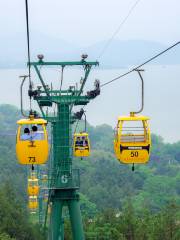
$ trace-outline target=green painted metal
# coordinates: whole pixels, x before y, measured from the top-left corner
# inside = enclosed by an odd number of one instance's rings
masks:
[[[79,199],[77,198],[78,199],[73,199],[68,201],[68,205],[70,216],[71,223],[72,229],[72,231],[74,239],[85,239],[84,236],[82,221],[80,209]]]
[[[90,101],[89,100],[86,96],[75,96],[71,95],[67,96],[62,95],[60,96],[50,96],[47,100],[47,97],[45,96],[39,96],[35,98],[38,99],[38,100],[41,106],[41,102],[42,104],[44,100],[44,103],[48,103],[43,106],[46,106],[48,106],[46,105],[50,103],[48,102],[52,102],[61,103],[63,101],[67,104],[82,105],[86,104]]]
[[[99,64],[100,63],[96,61],[92,62],[87,61],[83,60],[79,61],[73,61],[69,62],[71,61],[65,62],[67,61],[63,62],[45,62],[41,60],[37,61],[39,62],[31,62],[30,65],[33,66],[89,66],[87,65],[92,66],[98,66]]]
[[[47,166],[45,165],[37,165],[38,176],[40,191],[38,201],[39,199],[39,223],[43,228],[44,221],[46,210],[47,204],[45,200],[46,193],[48,189],[48,179],[46,180],[42,177],[46,174],[47,176]]]
[[[38,103],[44,118],[51,122],[52,134],[52,158],[49,172],[51,181],[49,185],[49,197],[48,204],[51,204],[50,222],[48,238],[50,240],[63,240],[64,236],[63,211],[63,207],[68,206],[72,230],[73,240],[85,240],[80,209],[79,197],[78,190],[80,186],[79,171],[78,169],[73,169],[72,162],[72,125],[75,120],[72,111],[73,106],[78,105],[87,105],[91,99],[88,95],[82,95],[84,87],[92,66],[97,66],[99,62],[87,62],[83,59],[82,61],[72,62],[45,62],[41,60],[37,62],[30,63],[30,65],[34,67],[42,85],[43,89],[39,88],[35,91],[34,98]],[[79,91],[75,86],[63,91],[51,89],[46,85],[39,70],[39,66],[82,66],[84,70],[84,77]],[[57,112],[55,116],[49,116],[44,112],[43,107],[51,107],[54,102],[57,107]],[[45,226],[47,221],[47,209],[46,207],[45,218]]]
[[[62,220],[62,214],[63,202],[58,200],[59,199],[53,199],[52,202],[52,206],[50,218],[50,232],[49,239],[56,240],[62,240],[60,235],[61,231],[61,226],[62,226],[61,222]]]
[[[62,218],[62,220],[61,225],[62,223],[61,231],[60,236],[61,234],[61,239],[64,239],[64,218]]]
[[[39,224],[42,225],[43,223],[43,199],[41,195],[40,195],[38,199],[39,201]]]

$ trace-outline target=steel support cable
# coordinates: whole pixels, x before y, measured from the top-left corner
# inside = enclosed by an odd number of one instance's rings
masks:
[[[25,0],[26,12],[26,24],[27,36],[27,40],[28,54],[28,69],[29,77],[29,81],[31,81],[31,75],[30,60],[30,39],[29,34],[30,36],[29,31],[29,15],[28,4],[28,0]],[[31,82],[30,83],[31,85]]]
[[[100,59],[103,55],[111,43],[114,38],[118,33],[123,26],[126,22],[132,13],[133,11],[141,0],[137,0],[133,5],[128,12],[128,13],[120,24],[116,30],[112,35],[104,46],[97,59]]]
[[[141,72],[145,71],[142,69],[138,69],[134,71],[138,71],[137,72],[140,78],[141,82],[141,107],[138,111],[132,112],[136,114],[137,114],[142,112],[144,107],[144,81],[142,76],[141,73]]]
[[[26,16],[26,23],[27,39],[27,43],[28,55],[27,53],[28,57],[28,66],[29,82],[29,87],[30,91],[32,89],[31,74],[31,68],[30,64],[31,60],[30,51],[30,41],[29,26],[29,13],[28,0],[25,0]],[[30,111],[31,109],[31,96],[30,98]]]
[[[74,135],[76,132],[77,128],[79,124],[79,120],[80,122],[79,118],[76,123],[76,125],[74,131]]]
[[[80,120],[79,118],[76,123],[75,129],[74,130],[74,134],[75,134]],[[80,109],[83,109],[83,111],[86,105],[84,105],[83,108]]]
[[[61,94],[62,87],[63,81],[63,79],[64,75],[63,77],[64,73],[64,67],[66,66],[62,66],[61,73],[60,87],[60,96]]]
[[[84,110],[85,121],[84,119],[85,123],[85,133],[87,130],[87,120],[86,115]]]
[[[132,69],[125,73],[105,83],[100,86],[101,87],[103,87],[111,83],[116,81],[125,76],[126,76],[136,70],[137,70],[143,66],[157,58],[170,50],[180,44],[180,41],[177,42],[169,47],[162,51],[156,55],[152,57],[146,61]]]
[[[23,79],[21,83],[20,90],[20,100],[21,112],[22,116],[27,117],[28,117],[25,113],[23,107],[23,86],[25,82],[27,77],[29,76],[25,75],[24,76],[20,76],[20,78],[24,78]]]

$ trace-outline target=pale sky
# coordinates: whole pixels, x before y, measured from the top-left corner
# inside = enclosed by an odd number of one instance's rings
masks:
[[[100,41],[106,41],[111,37],[136,1],[137,0],[93,0],[89,1],[81,0],[67,0],[63,1],[57,0],[29,0],[30,28],[32,38],[38,31],[46,35],[67,41],[81,47],[91,45]],[[156,69],[156,65],[153,69],[146,67],[145,79],[146,85],[145,114],[149,115],[152,119],[151,124],[153,132],[162,135],[169,142],[180,140],[179,134],[180,130],[179,122],[180,114],[180,110],[178,106],[180,83],[179,79],[180,73],[180,66],[161,66]],[[132,40],[137,39],[157,41],[169,45],[174,43],[180,40],[180,0],[141,0],[132,13],[115,38],[122,40]],[[139,101],[139,93],[136,86],[131,85],[131,78],[135,80],[133,84],[138,84],[137,76],[130,75],[127,79],[123,79],[103,89],[101,96],[88,105],[87,117],[89,122],[94,125],[107,123],[114,127],[116,123],[118,115],[126,114],[138,105]],[[24,33],[24,40],[26,40],[25,7],[25,0],[0,0],[0,36],[11,36]],[[15,104],[19,107],[19,89],[20,81],[18,76],[22,75],[23,71],[27,72],[27,70],[12,70],[5,69],[0,71],[0,80],[2,88],[0,90],[0,104],[5,103]],[[92,88],[94,79],[96,78],[100,79],[102,83],[113,78],[128,70],[126,69],[118,69],[110,71],[100,71],[97,69],[90,77],[89,84],[89,89]],[[170,122],[169,116],[174,116]],[[9,94],[3,90],[8,89]],[[58,75],[55,79],[60,79]]]
[[[87,46],[99,41],[108,39],[113,34],[136,1],[137,0],[93,0],[89,1],[83,0],[67,0],[63,1],[57,0],[29,0],[30,27],[32,35],[37,31],[58,38],[60,38],[80,46]],[[180,34],[179,28],[180,24],[180,0],[140,0],[140,1],[122,28],[117,35],[116,38],[121,39],[140,39],[157,41],[168,44],[180,40]],[[0,18],[0,34],[10,35],[14,33],[23,32],[25,33],[25,0],[0,0],[0,7],[1,11]]]

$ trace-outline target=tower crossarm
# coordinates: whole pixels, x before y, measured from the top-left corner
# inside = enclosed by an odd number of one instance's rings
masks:
[[[85,105],[90,102],[90,97],[86,96],[72,96],[64,95],[61,95],[57,96],[48,96],[50,97],[44,96],[36,96],[35,95],[34,100],[38,101],[39,105],[42,106],[48,106],[52,103],[61,103],[69,105]]]

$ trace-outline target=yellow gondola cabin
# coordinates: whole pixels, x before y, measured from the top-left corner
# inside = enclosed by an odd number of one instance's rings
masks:
[[[28,181],[28,187],[27,191],[29,196],[31,196],[36,195],[36,197],[39,193],[39,188],[38,179],[36,178],[29,178]]]
[[[30,119],[22,119],[16,122],[19,126],[17,131],[16,142],[16,152],[17,158],[20,164],[43,164],[47,161],[48,157],[48,138],[46,129],[47,121],[43,119],[36,119],[33,117],[28,118]]]
[[[38,207],[38,201],[37,196],[31,196],[29,197],[28,208],[31,210],[36,210]]]
[[[150,155],[151,141],[150,129],[148,123],[149,118],[145,116],[136,116],[133,114],[129,115],[131,116],[123,116],[118,118],[118,122],[115,134],[114,146],[115,154],[118,160],[126,164],[140,164],[147,163]]]
[[[44,173],[42,175],[42,180],[43,182],[47,182],[48,178],[48,175]]]
[[[90,143],[88,135],[88,133],[84,133],[86,132],[82,133],[75,133],[74,136],[74,147],[73,145],[74,156],[79,157],[88,157],[90,154]]]

